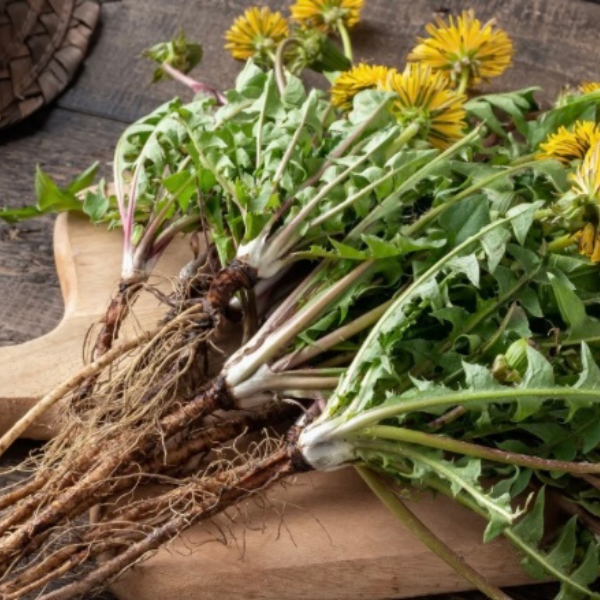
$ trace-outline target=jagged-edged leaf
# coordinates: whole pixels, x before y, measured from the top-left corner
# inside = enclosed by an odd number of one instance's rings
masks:
[[[99,162],[95,162],[78,175],[65,187],[65,191],[71,194],[78,194],[79,192],[84,190],[92,185],[97,175],[99,166]]]
[[[93,222],[98,222],[103,218],[109,208],[110,202],[105,192],[105,181],[101,179],[95,191],[89,191],[85,194],[83,204],[83,212],[88,215]]]
[[[472,253],[466,256],[454,258],[448,262],[448,265],[452,271],[465,275],[475,287],[479,287],[480,277],[480,269],[478,260]]]
[[[541,202],[535,202],[531,204],[520,204],[510,209],[507,213],[507,217],[512,217],[510,222],[516,238],[519,243],[523,245],[533,222],[535,217],[535,212],[540,208],[543,203]]]
[[[588,542],[581,553],[577,532],[577,518],[572,518],[563,527],[554,543],[550,547],[542,549],[540,545],[545,533],[544,513],[545,499],[545,491],[543,487],[538,493],[536,499],[528,513],[515,525],[507,529],[504,533],[523,555],[522,565],[532,576],[541,579],[552,578],[561,582],[561,589],[557,599],[568,600],[599,599],[600,595],[587,588],[598,577],[598,550],[596,541]]]
[[[36,167],[35,182],[36,205],[17,208],[6,208],[0,209],[0,219],[10,223],[14,223],[49,213],[72,212],[85,212],[83,200],[77,197],[78,193],[91,186],[98,170],[98,163],[94,163],[77,176],[63,188],[59,187],[48,174],[43,171],[39,166]]]
[[[490,540],[512,524],[521,513],[520,509],[514,509],[511,505],[511,495],[503,491],[495,496],[492,490],[487,490],[482,487],[480,480],[482,474],[481,461],[471,457],[464,457],[454,461],[445,459],[442,453],[426,448],[413,449],[402,446],[399,450],[399,454],[406,456],[413,464],[413,471],[410,477],[417,481],[425,480],[432,475],[442,480],[448,484],[452,493],[455,497],[462,493],[466,494],[484,510],[490,519],[490,525],[486,531],[486,540]]]
[[[554,372],[550,363],[538,352],[528,345],[527,350],[527,359],[528,365],[522,382],[519,387],[526,389],[533,389],[538,388],[552,389],[554,386]],[[539,411],[540,403],[543,399],[533,397],[528,398],[521,398],[518,402],[513,418],[517,422],[522,421]]]

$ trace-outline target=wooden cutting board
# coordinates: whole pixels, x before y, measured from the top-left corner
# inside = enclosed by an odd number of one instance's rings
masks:
[[[253,501],[242,507],[232,520],[222,518],[220,527],[193,526],[180,538],[122,577],[113,587],[120,600],[198,600],[232,600],[258,598],[268,600],[366,599],[403,598],[468,589],[468,585],[406,530],[378,502],[351,468],[332,473],[299,475],[294,484],[278,488],[267,494],[268,503]],[[55,258],[65,302],[64,318],[55,330],[40,338],[17,346],[0,348],[0,434],[27,410],[40,396],[82,365],[81,344],[88,330],[102,314],[119,276],[121,244],[119,232],[105,232],[74,216],[61,215],[57,220],[54,241]],[[482,545],[483,520],[447,500],[426,496],[411,499],[408,506],[469,563],[499,586],[529,583],[513,550],[502,540]],[[163,257],[156,270],[168,289],[168,277],[175,275],[190,252],[183,238]],[[143,297],[134,308],[141,327],[155,323],[159,313],[157,301]],[[55,430],[55,413],[50,413],[26,433],[29,438],[48,439]]]

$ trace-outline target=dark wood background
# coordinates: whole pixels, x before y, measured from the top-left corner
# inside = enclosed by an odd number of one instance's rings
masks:
[[[203,43],[205,58],[192,75],[222,90],[231,86],[240,67],[223,48],[223,34],[236,16],[255,3],[249,0],[103,0],[101,21],[85,65],[69,89],[56,101],[13,130],[0,132],[0,205],[19,206],[32,202],[34,166],[38,164],[59,182],[65,182],[94,161],[100,161],[103,175],[109,177],[113,147],[124,126],[175,95],[188,93],[171,82],[150,86],[153,65],[140,57],[142,51],[154,43],[167,40],[182,28],[190,39]],[[562,86],[586,80],[600,80],[600,51],[597,44],[600,27],[600,0],[367,0],[363,20],[353,35],[357,58],[401,67],[417,36],[434,16],[473,7],[482,20],[494,16],[513,38],[517,49],[513,68],[494,83],[497,90],[535,85],[543,86],[545,99],[551,99]],[[0,345],[16,344],[37,337],[55,327],[64,310],[52,258],[52,217],[48,217],[11,227],[0,224]],[[515,600],[545,600],[553,596],[551,585],[512,591]],[[264,0],[260,3],[285,11],[291,0]],[[24,443],[0,463],[14,462],[29,447]],[[444,600],[475,600],[479,594],[444,596]]]

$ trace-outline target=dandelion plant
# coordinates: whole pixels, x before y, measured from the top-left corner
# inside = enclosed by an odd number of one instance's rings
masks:
[[[471,10],[429,26],[403,67],[353,63],[350,31],[359,23],[363,0],[297,0],[288,18],[267,8],[250,8],[226,32],[226,49],[244,65],[232,90],[221,91],[195,81],[185,72],[200,60],[200,48],[181,37],[150,50],[159,67],[154,78],[174,77],[197,94],[189,101],[174,99],[125,129],[115,151],[113,185],[85,191],[95,176],[95,167],[61,190],[42,172],[37,173],[38,206],[0,214],[14,220],[53,210],[75,210],[123,234],[122,288],[110,304],[92,362],[56,389],[0,441],[1,454],[36,416],[54,403],[65,402],[64,428],[42,453],[21,465],[31,476],[0,496],[0,597],[13,600],[58,581],[57,591],[40,593],[45,600],[85,597],[194,524],[205,520],[302,471],[355,468],[392,514],[472,585],[493,600],[509,598],[441,541],[403,502],[416,489],[446,495],[487,521],[483,543],[503,535],[514,548],[531,576],[560,582],[559,599],[597,598],[599,512],[600,284],[600,155],[598,83],[564,92],[548,110],[540,107],[537,88],[482,94],[476,90],[504,72],[514,56],[511,39],[494,21],[482,24]],[[136,294],[152,294],[165,306],[160,324],[139,338],[114,341]],[[161,254],[178,236],[188,236],[190,253],[167,296],[149,278]],[[300,75],[311,68],[332,82],[330,93],[304,87]],[[545,519],[550,507],[561,518]]]

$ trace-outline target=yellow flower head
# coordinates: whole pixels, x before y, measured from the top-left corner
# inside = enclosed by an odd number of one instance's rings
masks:
[[[579,87],[579,91],[583,94],[586,94],[591,93],[600,89],[600,82],[582,82]]]
[[[588,199],[600,203],[600,143],[596,143],[587,153],[583,161],[577,171],[569,176],[573,183],[572,188],[576,193]]]
[[[443,73],[446,78],[456,84],[464,72],[468,78],[467,85],[472,86],[482,80],[486,80],[500,75],[511,65],[513,53],[513,44],[506,32],[495,27],[495,21],[491,20],[484,24],[475,18],[473,10],[464,11],[456,20],[450,15],[448,24],[438,17],[437,24],[428,24],[425,29],[431,38],[418,38],[419,43],[408,56],[408,61],[421,62],[435,70]]]
[[[292,18],[299,23],[305,28],[315,28],[326,33],[330,33],[336,30],[336,25],[340,22],[349,29],[355,26],[360,21],[360,12],[364,4],[364,0],[297,0],[295,4],[291,7]]]
[[[408,64],[403,73],[391,72],[386,83],[385,88],[396,93],[399,97],[395,102],[395,112],[400,123],[407,125],[418,122],[422,127],[422,134],[435,148],[444,149],[463,136],[462,132],[465,125],[466,112],[464,108],[465,96],[451,89],[442,73],[433,73],[429,67],[419,63]]]
[[[240,60],[247,60],[253,57],[261,59],[268,59],[269,55],[273,53],[279,43],[289,35],[287,20],[278,12],[273,12],[267,7],[260,8],[254,7],[245,11],[244,15],[237,18],[231,28],[226,32],[225,37],[227,41],[225,48],[230,51],[234,58]]]
[[[570,130],[563,126],[559,128],[557,132],[548,136],[547,141],[539,145],[541,151],[536,157],[540,159],[546,159],[550,158],[555,159],[567,164],[576,159],[583,159],[590,149],[600,141],[600,130],[594,121],[577,121]]]
[[[337,107],[348,111],[352,106],[352,101],[355,95],[361,91],[366,89],[383,88],[391,71],[388,67],[378,65],[373,66],[361,63],[350,70],[342,73],[336,78],[331,89],[332,104]]]

